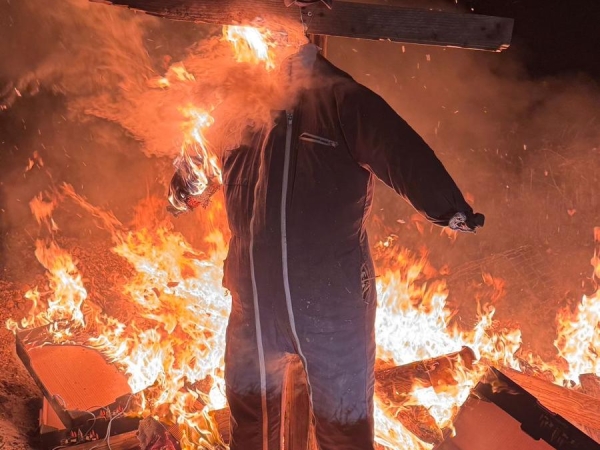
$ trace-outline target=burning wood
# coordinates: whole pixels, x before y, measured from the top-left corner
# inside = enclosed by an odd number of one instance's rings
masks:
[[[376,393],[390,408],[398,412],[394,415],[398,421],[422,441],[432,444],[439,444],[443,439],[442,431],[427,409],[421,405],[407,404],[415,386],[424,387],[430,387],[441,391],[459,383],[457,379],[457,372],[472,369],[475,356],[471,349],[464,347],[461,351],[446,355],[392,368],[376,371]]]
[[[140,445],[140,450],[181,450],[179,445],[169,432],[167,428],[159,422],[151,417],[149,417],[140,422],[137,435]]]
[[[476,358],[473,350],[464,346],[461,351],[442,356],[387,369],[383,369],[376,372],[377,392],[392,400],[402,400],[403,396],[410,392],[416,382],[423,387],[432,387],[436,389],[443,389],[448,386],[457,384],[456,373],[461,370],[472,370]]]
[[[552,448],[563,450],[595,450],[600,448],[587,436],[567,420],[542,406],[536,398],[498,370],[490,368],[473,390],[472,394],[461,408],[454,422],[455,433],[449,434],[442,444],[434,448],[438,450],[503,450],[509,448],[513,450],[548,450]]]
[[[561,415],[567,419],[580,426],[589,427],[596,430],[600,430],[600,400],[588,395],[583,394],[576,391],[564,388],[539,378],[526,375],[511,369],[503,369],[503,372],[511,379],[517,383],[534,396],[546,407],[551,411]]]
[[[388,5],[341,1],[334,3],[333,9],[315,6],[307,15],[308,32],[312,34],[435,45],[498,51],[506,49],[510,44],[514,20],[481,15],[448,13],[425,9],[411,9]],[[223,0],[216,2],[209,0],[178,0],[158,1],[136,0],[91,0],[96,2],[120,5],[170,19],[225,25],[251,24],[258,18],[275,18],[275,24],[287,19],[291,23],[297,23],[300,14],[297,7],[285,7],[283,0],[265,0],[249,2],[238,0]]]

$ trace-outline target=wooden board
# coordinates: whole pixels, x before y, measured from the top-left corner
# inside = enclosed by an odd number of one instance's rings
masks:
[[[45,326],[39,328],[18,333],[16,341],[17,353],[34,380],[67,429],[75,426],[81,420],[86,421],[89,417],[88,411],[111,405],[131,392],[126,376],[113,364],[108,363],[98,351],[83,346],[71,345],[40,345],[41,342],[47,342]]]
[[[320,3],[303,9],[306,15],[305,22],[308,26],[308,33],[321,35],[442,46],[494,51],[502,51],[510,46],[514,21],[508,18],[409,8],[380,4],[371,4],[337,1],[331,11]],[[153,15],[169,19],[221,25],[248,24],[263,18],[268,25],[269,18],[287,19],[296,23],[300,23],[300,9],[296,7],[285,7],[282,0],[124,0],[90,0],[94,2],[124,6]]]
[[[449,436],[438,446],[434,447],[435,450],[553,450],[550,445],[544,441],[534,439],[521,430],[521,424],[507,413],[493,403],[481,400],[470,396],[462,406],[453,423],[455,430],[455,435]]]
[[[594,429],[600,429],[600,400],[573,390],[561,387],[544,380],[526,375],[511,369],[501,369],[503,373],[539,400],[541,404],[551,411],[562,416],[573,424]]]
[[[573,393],[587,398],[587,396],[509,369],[498,370],[490,367],[485,375],[471,392],[479,398],[489,400],[506,412],[521,424],[521,429],[536,440],[543,439],[552,447],[558,450],[600,450],[600,445],[578,428],[571,417],[575,415],[582,418],[582,413],[586,412],[579,403],[585,399],[581,398],[574,401]],[[557,406],[566,411],[569,415],[556,412]],[[547,398],[549,392],[553,392],[553,399],[549,402]],[[565,403],[569,407],[560,407],[561,403]],[[552,404],[552,408],[548,406],[548,402]],[[554,386],[555,389],[546,385]]]

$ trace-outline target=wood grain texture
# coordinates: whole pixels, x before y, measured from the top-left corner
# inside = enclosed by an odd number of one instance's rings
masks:
[[[582,388],[582,392],[585,394],[595,398],[596,399],[600,399],[600,378],[594,374],[581,374],[579,378]],[[600,430],[589,427],[585,427],[585,432],[592,438],[597,442],[600,443]]]
[[[600,400],[585,394],[553,384],[547,381],[534,377],[523,374],[514,370],[505,368],[501,371],[508,377],[539,400],[539,402],[549,410],[560,415],[572,423],[577,425],[594,429],[600,429]]]
[[[508,18],[400,7],[389,5],[337,1],[332,11],[320,4],[304,9],[305,21],[308,25],[308,33],[322,35],[443,46],[494,51],[502,51],[510,45],[514,21]],[[296,22],[300,21],[300,9],[296,7],[285,8],[282,0],[221,0],[217,1],[207,0],[90,0],[94,2],[119,5],[164,18],[202,23],[227,25],[251,23],[261,17],[268,25],[269,18],[282,18]]]

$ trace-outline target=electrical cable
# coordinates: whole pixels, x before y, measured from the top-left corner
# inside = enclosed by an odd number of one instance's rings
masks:
[[[128,408],[133,397],[133,394],[131,394],[128,399],[122,411],[121,411],[109,419],[109,420],[105,437],[102,441],[106,443],[108,450],[112,450],[110,443],[110,434],[113,420],[114,420],[123,416]],[[77,410],[79,412],[85,412],[91,415],[94,419],[92,425],[86,432],[84,435],[85,438],[93,428],[97,420],[97,416],[91,412],[87,411]],[[64,449],[69,447],[69,445],[59,445],[51,450],[57,450]],[[110,410],[107,408],[93,406],[87,409],[97,408],[104,409],[110,416]],[[90,450],[94,450],[100,447],[100,443],[88,449]]]

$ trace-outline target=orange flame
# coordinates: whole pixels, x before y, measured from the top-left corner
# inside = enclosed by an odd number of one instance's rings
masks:
[[[600,375],[600,359],[598,355],[600,347],[600,288],[591,296],[583,296],[582,301],[573,312],[566,308],[560,311],[557,317],[557,332],[558,336],[554,343],[561,357],[567,361],[569,370],[560,377],[564,381],[569,381],[575,384],[579,384],[579,376],[588,373]],[[595,227],[594,232],[596,250],[591,262],[594,268],[594,279],[600,278],[600,227]]]
[[[197,180],[191,192],[194,195],[202,194],[206,188],[210,179],[216,178],[221,183],[221,170],[216,156],[213,152],[209,150],[208,142],[205,136],[205,132],[214,122],[213,117],[207,112],[189,106],[181,111],[188,120],[184,128],[186,130],[186,138],[183,145],[181,154],[192,168],[194,172],[197,176]]]
[[[272,48],[275,44],[270,31],[247,26],[223,26],[223,37],[233,45],[235,55],[237,62],[246,62],[256,64],[263,62],[267,71],[269,71],[275,68],[274,57]]]
[[[392,239],[378,244],[378,252],[382,251],[395,256],[386,260],[386,268],[377,283],[378,293],[378,311],[376,320],[377,357],[391,365],[401,365],[458,351],[464,346],[471,347],[478,359],[519,368],[514,355],[522,343],[519,330],[509,330],[498,333],[491,332],[494,309],[490,307],[481,309],[479,321],[472,331],[460,330],[450,324],[453,314],[446,306],[448,291],[444,280],[430,280],[435,275],[424,255],[417,259],[409,250],[395,250]],[[409,399],[400,405],[391,405],[376,401],[376,424],[377,442],[390,448],[427,448],[426,444],[412,436],[408,436],[400,423],[393,419],[396,410],[410,404],[418,404],[427,408],[440,429],[451,427],[453,417],[481,376],[486,367],[482,365],[470,371],[458,365],[454,377],[457,384],[440,390],[415,385]]]
[[[87,297],[87,291],[84,286],[75,262],[67,252],[60,248],[53,241],[47,244],[43,241],[37,240],[35,253],[38,260],[47,270],[47,276],[49,284],[50,295],[42,295],[36,287],[26,293],[24,297],[33,302],[28,316],[18,323],[12,320],[7,323],[8,328],[14,331],[63,322],[75,327],[85,327],[86,323],[82,310],[82,306]],[[63,341],[66,335],[70,335],[69,328],[64,329],[59,333],[57,327],[54,334],[55,342]]]

